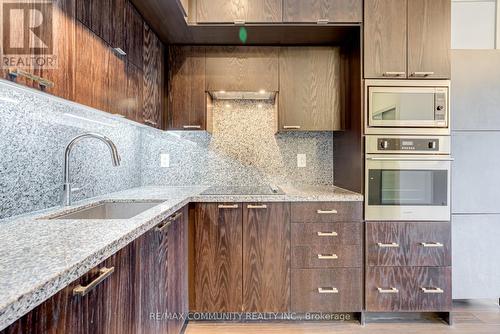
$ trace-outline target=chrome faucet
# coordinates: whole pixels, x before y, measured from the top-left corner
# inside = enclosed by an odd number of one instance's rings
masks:
[[[66,147],[65,151],[64,164],[64,171],[63,198],[63,205],[67,206],[71,205],[72,201],[71,196],[72,190],[70,180],[70,171],[69,160],[71,152],[74,146],[81,140],[87,138],[94,138],[100,140],[106,144],[110,150],[111,153],[113,166],[118,167],[120,164],[120,157],[117,149],[114,143],[107,137],[97,133],[90,132],[79,135],[75,137],[70,141]]]

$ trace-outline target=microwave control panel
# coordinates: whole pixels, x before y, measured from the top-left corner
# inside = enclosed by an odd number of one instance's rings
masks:
[[[441,89],[436,89],[435,98],[435,112],[434,116],[436,121],[445,121],[446,119],[446,114],[447,96],[446,91],[442,91]]]
[[[439,151],[439,139],[411,138],[378,138],[378,150],[383,151],[427,151],[432,152]]]

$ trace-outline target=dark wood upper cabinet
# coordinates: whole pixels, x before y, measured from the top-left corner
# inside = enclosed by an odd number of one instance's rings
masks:
[[[125,21],[124,28],[124,50],[127,55],[126,57],[129,62],[142,69],[143,63],[144,28],[144,23],[142,17],[134,6],[130,1],[126,1],[124,17]]]
[[[408,75],[412,78],[449,78],[451,74],[450,50],[451,46],[451,0],[408,0]]]
[[[124,24],[125,2],[128,0],[76,0],[76,16],[78,20],[84,24],[97,35],[109,44],[112,48],[124,48]]]
[[[127,62],[126,67],[126,87],[125,98],[122,102],[120,106],[122,110],[123,115],[129,119],[143,124],[143,115],[142,111],[143,101],[143,72],[142,68],[138,68],[132,62]]]
[[[235,0],[197,0],[196,7],[197,23],[234,23],[239,21],[251,23],[270,23],[282,21],[282,0],[255,0],[251,1]]]
[[[262,47],[254,46],[250,47],[234,46],[228,46],[224,47],[207,47],[206,52],[206,91],[258,91],[262,90],[271,91],[278,91],[279,83],[278,66],[279,48],[275,47]]]
[[[406,61],[407,57],[407,0],[364,0],[365,9],[364,26],[364,69],[366,78],[399,77],[405,78],[407,73],[406,70],[407,65]]]
[[[170,46],[168,53],[169,60],[167,86],[168,84],[167,129],[202,130],[206,130],[206,101],[205,88],[206,84],[205,79],[205,48],[194,46]]]
[[[162,44],[156,35],[146,23],[144,27],[143,65],[144,82],[143,83],[143,120],[144,124],[158,128],[163,128],[162,120],[164,101],[163,102],[164,90],[164,49]]]
[[[193,283],[194,295],[191,300],[190,311],[201,312],[242,312],[242,247],[243,243],[242,236],[242,208],[240,203],[198,203],[195,209],[194,238],[193,242],[194,250],[194,278]]]
[[[333,131],[342,129],[342,109],[340,89],[340,53],[338,48],[334,47],[285,47],[280,49],[279,79],[280,83],[279,102],[279,131]]]
[[[290,218],[290,203],[255,203],[253,204],[244,204],[243,217],[243,312],[287,312],[290,308]]]
[[[310,22],[331,23],[353,23],[362,22],[362,0],[283,0],[283,22],[296,22],[305,23]]]

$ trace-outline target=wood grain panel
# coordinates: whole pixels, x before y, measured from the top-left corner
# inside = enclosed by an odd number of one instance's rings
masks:
[[[184,126],[199,126],[201,131],[206,129],[206,105],[205,88],[206,84],[205,79],[205,48],[193,46],[170,46],[168,53],[169,59],[168,78],[167,82],[168,88],[168,125],[167,129],[184,129]]]
[[[320,244],[305,246],[293,246],[291,254],[292,262],[292,268],[322,268],[345,267],[361,267],[363,264],[363,253],[361,245],[326,245]],[[318,255],[336,255],[337,259],[319,259]]]
[[[143,73],[142,68],[138,68],[132,62],[127,62],[126,87],[125,98],[124,102],[121,106],[123,109],[123,114],[129,119],[142,123],[143,121],[142,104],[143,106]]]
[[[364,78],[387,78],[383,73],[390,72],[401,72],[405,74],[400,77],[406,78],[407,56],[407,0],[365,0],[364,5],[365,9],[364,28]]]
[[[249,47],[228,46],[224,47],[207,47],[206,52],[206,91],[217,91],[221,90],[232,91],[258,91],[262,90],[273,91],[278,91],[278,55],[279,49],[275,47]]]
[[[408,265],[406,251],[408,243],[406,230],[404,224],[377,222],[365,222],[366,230],[366,266],[401,266]],[[380,247],[377,243],[387,244],[396,243],[398,247]]]
[[[282,0],[256,0],[252,1],[247,1],[246,18],[246,22],[257,23],[278,23],[282,21]]]
[[[363,281],[361,268],[345,268],[341,269],[292,269],[291,278],[291,312],[357,312],[361,311],[363,303]],[[336,288],[339,293],[329,293],[325,294],[319,293],[318,288]]]
[[[255,204],[244,204],[243,217],[243,312],[287,312],[290,307],[290,205],[286,203],[254,203],[267,206],[261,209],[247,207]]]
[[[163,46],[155,34],[146,23],[144,29],[143,69],[144,74],[143,93],[143,113],[144,123],[151,126],[159,128],[162,126],[163,98],[164,69],[163,66],[164,53]]]
[[[127,95],[127,65],[124,59],[116,54],[113,50],[108,48],[104,51],[108,54],[106,59],[109,59],[107,75],[107,86],[105,91],[106,99],[106,106],[104,110],[114,114],[126,116],[128,112],[126,108],[127,102],[128,104],[126,93]]]
[[[363,225],[360,223],[318,223],[314,224],[310,223],[295,223],[291,225],[291,242],[292,246],[309,245],[318,245],[320,244],[325,246],[344,245],[362,245],[363,235]],[[322,234],[334,232],[337,235],[331,236],[319,236],[318,233]]]
[[[281,0],[255,0],[251,1],[237,0],[198,0],[196,5],[197,13],[197,23],[234,23],[235,21],[242,20],[251,23],[280,22],[282,18],[282,5]]]
[[[383,312],[388,311],[451,311],[451,267],[372,267],[367,269],[366,276],[366,287],[365,291],[367,311]],[[439,288],[443,290],[443,293],[423,293],[422,287],[429,288]],[[399,293],[381,293],[376,289],[379,287],[384,289],[397,288]]]
[[[124,50],[127,54],[126,59],[139,68],[143,68],[143,55],[144,33],[144,23],[142,17],[134,6],[130,1],[126,1],[125,6],[124,21],[125,19],[124,32]]]
[[[284,22],[316,22],[319,20],[327,20],[328,22],[343,23],[362,22],[362,0],[284,0],[283,19]]]
[[[242,212],[241,204],[237,209],[219,209],[217,203],[196,204],[195,218],[194,255],[194,275],[195,305],[192,305],[191,310],[199,312],[241,312],[242,308]]]
[[[428,78],[450,78],[451,72],[450,50],[451,46],[451,0],[408,0],[408,69],[409,75],[413,78],[423,78],[412,75],[416,72],[434,72]]]
[[[291,217],[292,223],[320,223],[339,222],[362,221],[363,207],[363,202],[304,202],[302,203],[291,203]],[[318,213],[318,210],[327,212],[332,210],[332,213]]]
[[[333,131],[342,129],[342,107],[340,89],[340,58],[339,49],[335,47],[285,47],[280,49],[280,59],[279,66],[280,70],[279,117],[279,131],[287,131],[287,126],[299,126],[299,131]],[[290,131],[297,131],[296,128]]]

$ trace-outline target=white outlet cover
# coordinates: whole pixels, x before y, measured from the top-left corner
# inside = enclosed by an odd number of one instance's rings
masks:
[[[166,168],[170,167],[170,158],[169,154],[163,153],[161,153],[160,156],[160,163],[162,168]]]
[[[306,154],[297,154],[297,167],[300,168],[305,168],[307,164],[306,158]]]

